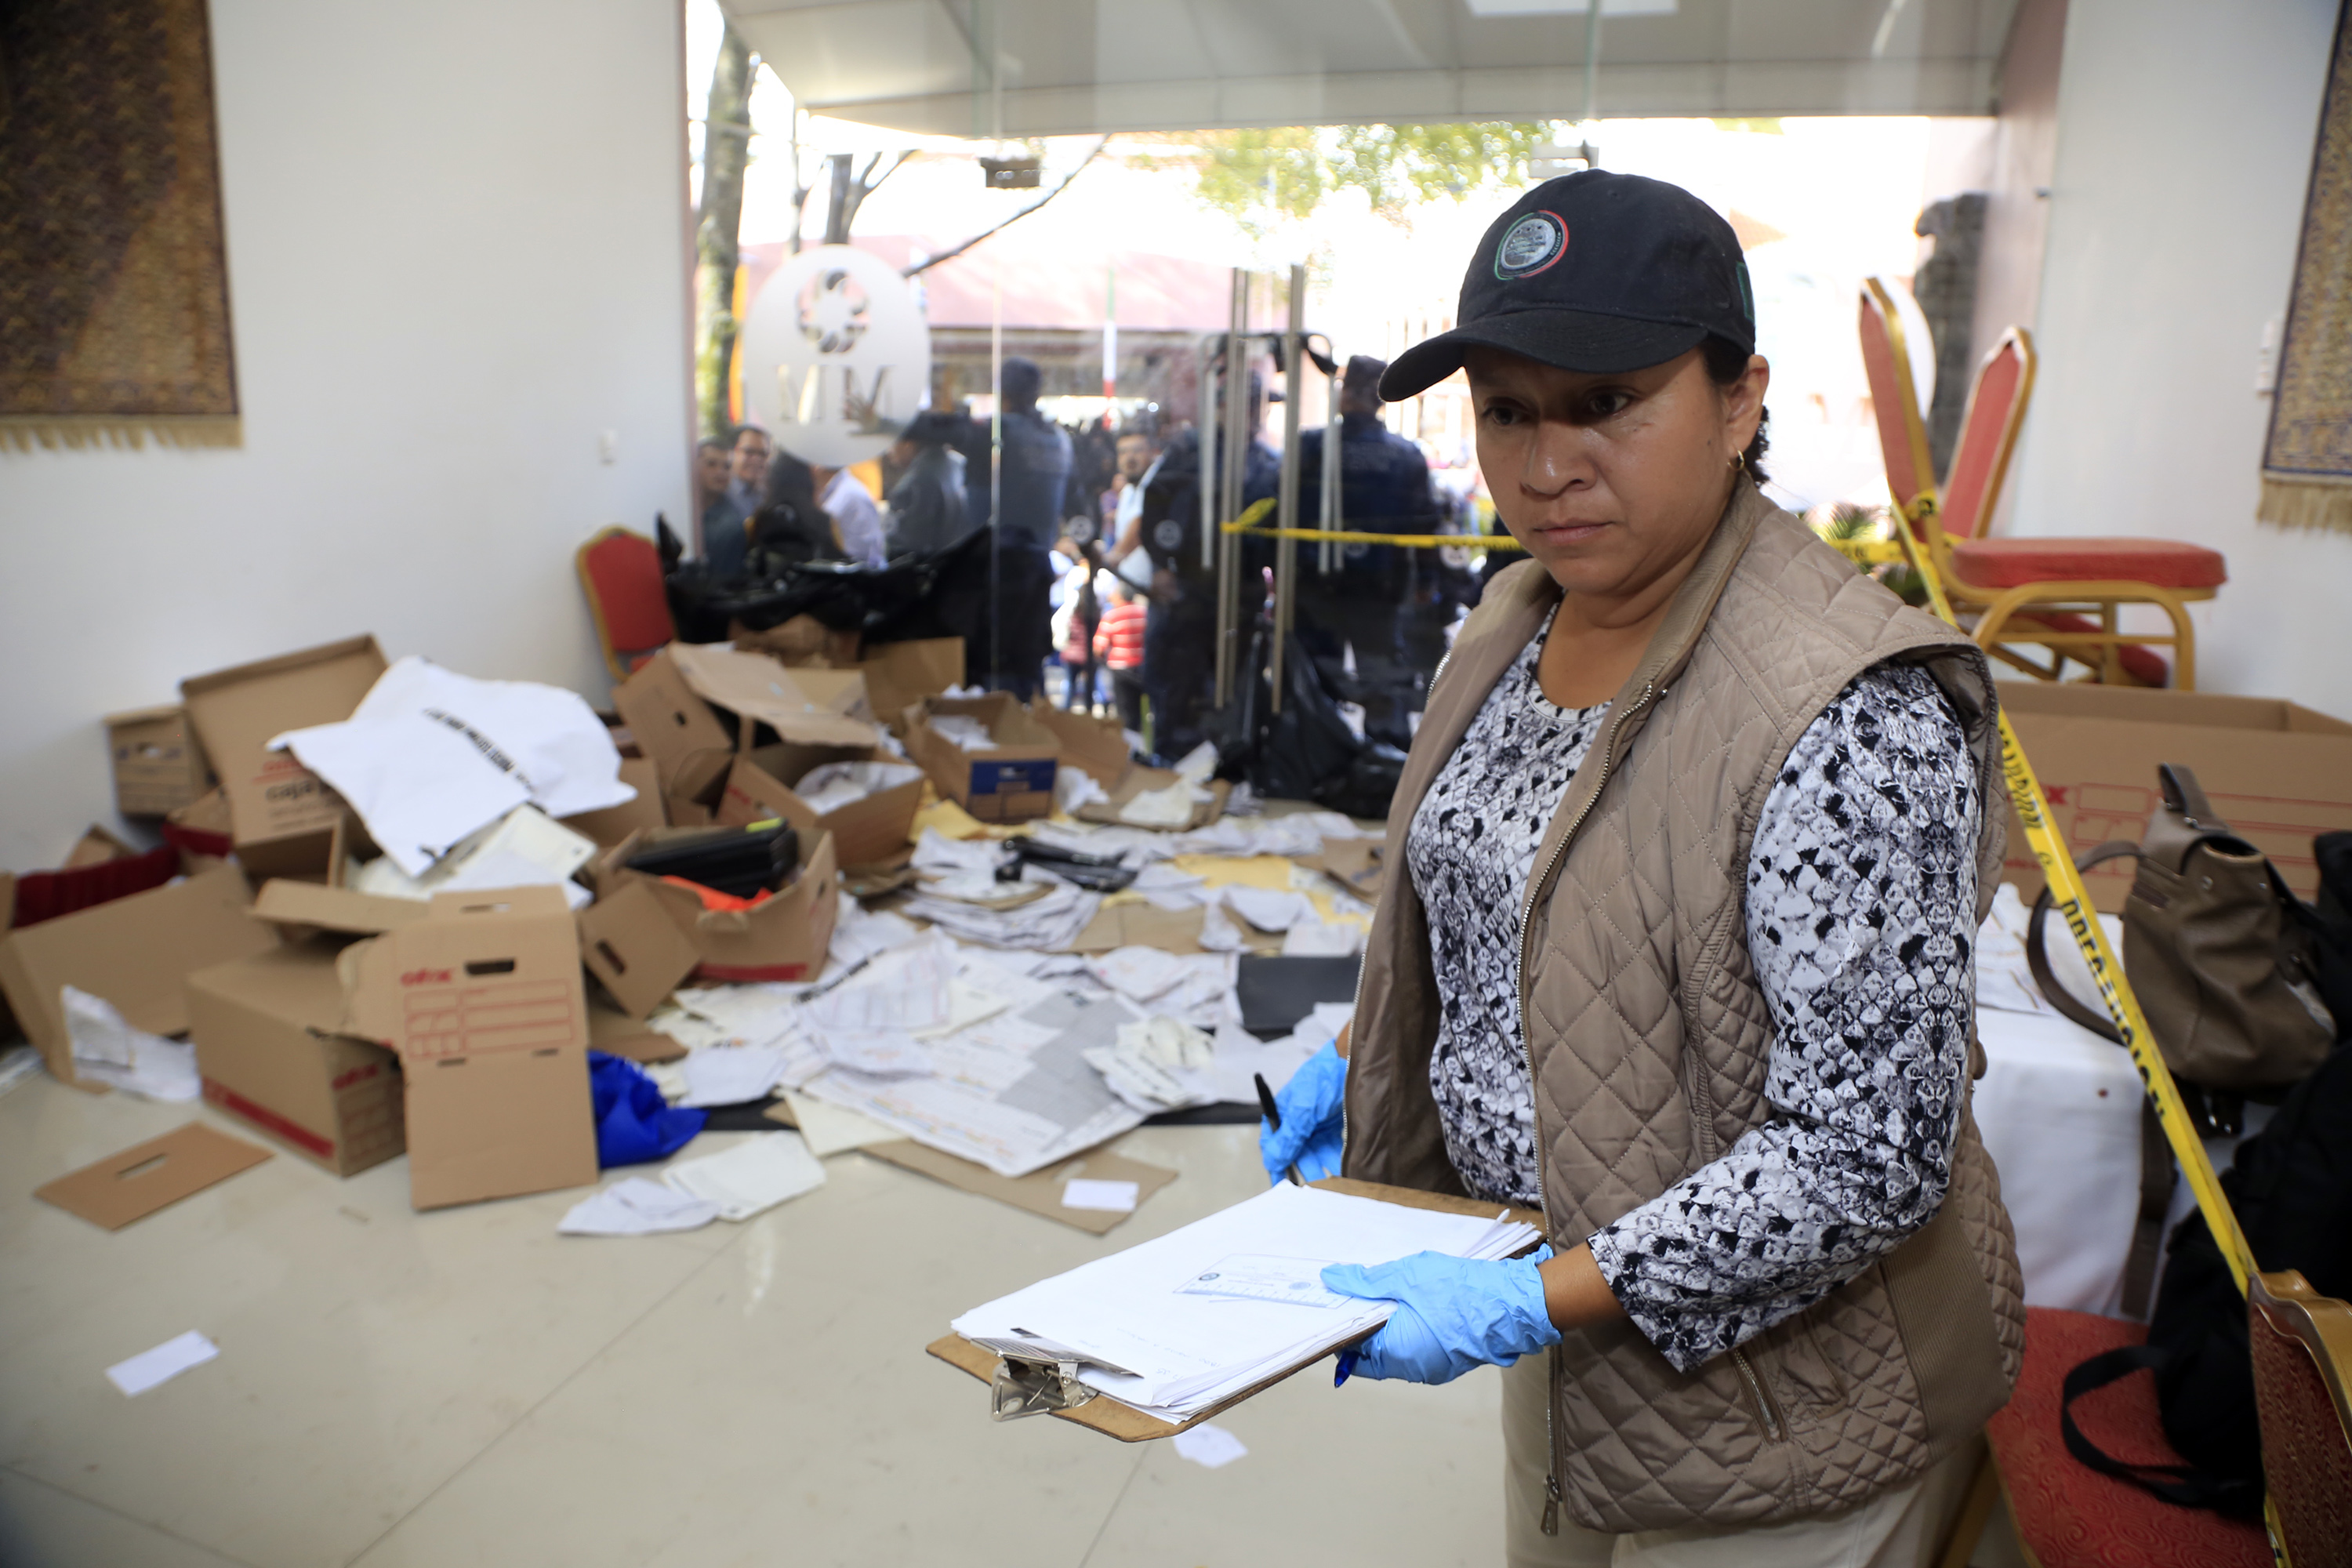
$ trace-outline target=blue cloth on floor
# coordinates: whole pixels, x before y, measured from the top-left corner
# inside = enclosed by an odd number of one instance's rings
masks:
[[[662,1159],[677,1150],[703,1131],[708,1115],[704,1110],[669,1107],[650,1077],[630,1060],[593,1049],[588,1053],[600,1167],[607,1168]]]

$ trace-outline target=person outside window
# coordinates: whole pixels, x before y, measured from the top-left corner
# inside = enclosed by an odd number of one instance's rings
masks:
[[[1109,670],[1116,710],[1122,728],[1140,735],[1144,728],[1142,668],[1147,612],[1134,586],[1121,580],[1116,588],[1114,602],[1104,610],[1094,637],[1093,649],[1097,660]]]

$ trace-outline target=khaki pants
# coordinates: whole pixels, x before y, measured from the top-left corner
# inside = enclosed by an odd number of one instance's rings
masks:
[[[1510,1568],[1925,1568],[1933,1562],[1982,1458],[1982,1440],[1968,1443],[1917,1479],[1839,1515],[1718,1531],[1694,1526],[1618,1536],[1581,1530],[1563,1513],[1558,1536],[1540,1532],[1548,1458],[1547,1410],[1549,1352],[1538,1352],[1502,1371],[1507,1558]]]

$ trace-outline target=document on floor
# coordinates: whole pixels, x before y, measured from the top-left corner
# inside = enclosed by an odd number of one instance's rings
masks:
[[[719,1216],[719,1205],[709,1198],[700,1198],[643,1177],[628,1177],[572,1206],[559,1223],[559,1234],[591,1236],[624,1236],[675,1232],[698,1228]]]
[[[1333,1296],[1319,1289],[1320,1268],[1330,1263],[1378,1264],[1426,1250],[1486,1260],[1513,1256],[1538,1239],[1534,1227],[1506,1216],[1465,1216],[1286,1184],[1170,1234],[989,1302],[954,1320],[955,1331],[974,1342],[1051,1341],[1087,1358],[1078,1373],[1086,1384],[1147,1414],[1178,1423],[1362,1336],[1387,1321],[1391,1303]]]
[[[1020,1177],[1139,1125],[1146,1114],[1124,1101],[1086,1059],[1087,1051],[1116,1046],[1118,1028],[1140,1015],[1118,996],[1080,1003],[1057,993],[925,1044],[932,1064],[928,1077],[887,1078],[838,1066],[807,1081],[801,1092],[864,1115],[926,1145],[981,1164],[1002,1176]],[[1003,971],[1007,982],[1024,979]]]
[[[125,1396],[135,1396],[163,1384],[183,1372],[217,1357],[219,1348],[200,1331],[191,1331],[107,1368],[106,1374]]]
[[[796,1132],[782,1131],[756,1134],[723,1152],[671,1165],[664,1173],[664,1182],[677,1192],[717,1204],[719,1216],[731,1221],[746,1220],[781,1203],[825,1184],[825,1170]]]

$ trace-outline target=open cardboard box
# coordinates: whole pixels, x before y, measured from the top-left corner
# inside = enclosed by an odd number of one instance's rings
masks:
[[[223,864],[175,882],[0,934],[0,988],[28,1039],[41,1049],[50,1072],[62,1081],[95,1090],[100,1086],[80,1084],[75,1074],[60,992],[70,985],[110,1002],[132,1026],[158,1035],[178,1035],[189,1028],[184,978],[196,970],[258,953],[278,945],[271,928],[247,917],[252,892],[236,867]]]
[[[1083,769],[1108,792],[1116,789],[1134,763],[1122,728],[1117,720],[1079,714],[1057,708],[1040,696],[1033,700],[1029,711],[1057,737],[1063,750],[1062,761]]]
[[[342,1033],[345,999],[337,967],[338,942],[314,939],[269,949],[254,956],[195,972],[186,978],[187,1008],[206,1102],[337,1174],[347,1177],[394,1157],[404,1149],[402,1079],[397,1058],[390,1048]],[[265,889],[293,888],[324,893],[305,884],[273,882]]]
[[[738,651],[724,645],[672,644],[660,650],[614,691],[614,704],[640,751],[656,763],[661,792],[673,825],[697,826],[698,805],[706,809],[735,756],[770,740],[811,746],[871,747],[880,740],[859,672],[788,668],[767,655]]]
[[[874,712],[903,739],[906,709],[928,697],[939,696],[963,683],[966,658],[964,638],[952,637],[866,646],[856,667],[866,682],[868,700]]]
[[[1157,824],[1140,825],[1126,823],[1118,813],[1140,795],[1174,786],[1182,781],[1173,771],[1135,764],[1108,792],[1108,802],[1089,802],[1073,814],[1082,821],[1121,826],[1145,826],[1171,832],[1192,831],[1207,826],[1222,816],[1233,786],[1225,780],[1213,780],[1204,787],[1209,798],[1193,802],[1192,815],[1184,823],[1164,826]]]
[[[831,834],[843,866],[861,868],[883,862],[907,849],[913,820],[921,805],[925,783],[919,768],[915,778],[821,814],[791,787],[815,767],[831,761],[898,762],[876,750],[826,749],[778,746],[736,759],[723,785],[713,816],[719,825],[739,826],[780,817],[793,824],[805,845]]]
[[[227,795],[238,859],[256,879],[277,875],[319,875],[328,863],[330,836],[346,811],[341,797],[288,752],[268,751],[267,742],[286,731],[347,720],[388,666],[373,637],[364,636],[191,679],[181,689],[192,722]]]
[[[212,771],[183,706],[176,704],[109,715],[105,718],[117,808],[124,816],[163,816],[188,805],[214,786]]]
[[[748,910],[710,910],[692,889],[628,868],[626,862],[635,853],[684,829],[670,829],[662,834],[638,834],[592,863],[590,876],[601,904],[633,886],[645,889],[694,946],[696,977],[715,982],[807,982],[822,973],[838,908],[837,854],[830,835],[802,843],[800,873],[786,887]]]
[[[924,768],[943,798],[950,799],[978,820],[992,822],[1021,821],[1048,815],[1054,808],[1055,773],[1062,754],[1059,738],[1009,693],[996,692],[972,698],[931,697],[906,709],[906,744],[910,759]],[[968,751],[931,727],[932,718],[957,714],[980,720],[995,743],[990,748]]]
[[[586,1057],[590,1029],[574,921],[561,891],[551,887],[436,894],[428,917],[345,950],[340,959],[346,1005],[344,1030],[395,1050],[402,1068],[413,1205],[422,1209],[593,1184],[599,1169]]]
[[[730,629],[735,649],[772,657],[790,667],[856,671],[865,677],[867,699],[874,714],[896,732],[901,730],[904,709],[928,696],[940,695],[964,682],[965,647],[961,637],[919,639],[863,646],[856,632],[830,630],[808,615],[800,615],[767,630],[754,631],[735,623]]]
[[[2003,680],[1999,693],[2029,760],[2049,797],[2053,819],[2075,857],[2111,838],[2140,841],[2151,814],[2162,808],[2156,768],[2167,763],[2189,766],[2214,808],[2235,831],[2269,857],[2298,897],[2314,898],[2318,879],[2312,841],[2318,833],[2352,827],[2352,724],[2284,700],[2084,684],[2063,685]],[[2030,904],[2044,882],[2021,826],[2011,816],[2003,874]],[[2133,879],[2131,860],[2110,862],[2084,876],[2094,902],[2102,910],[2120,913]]]

